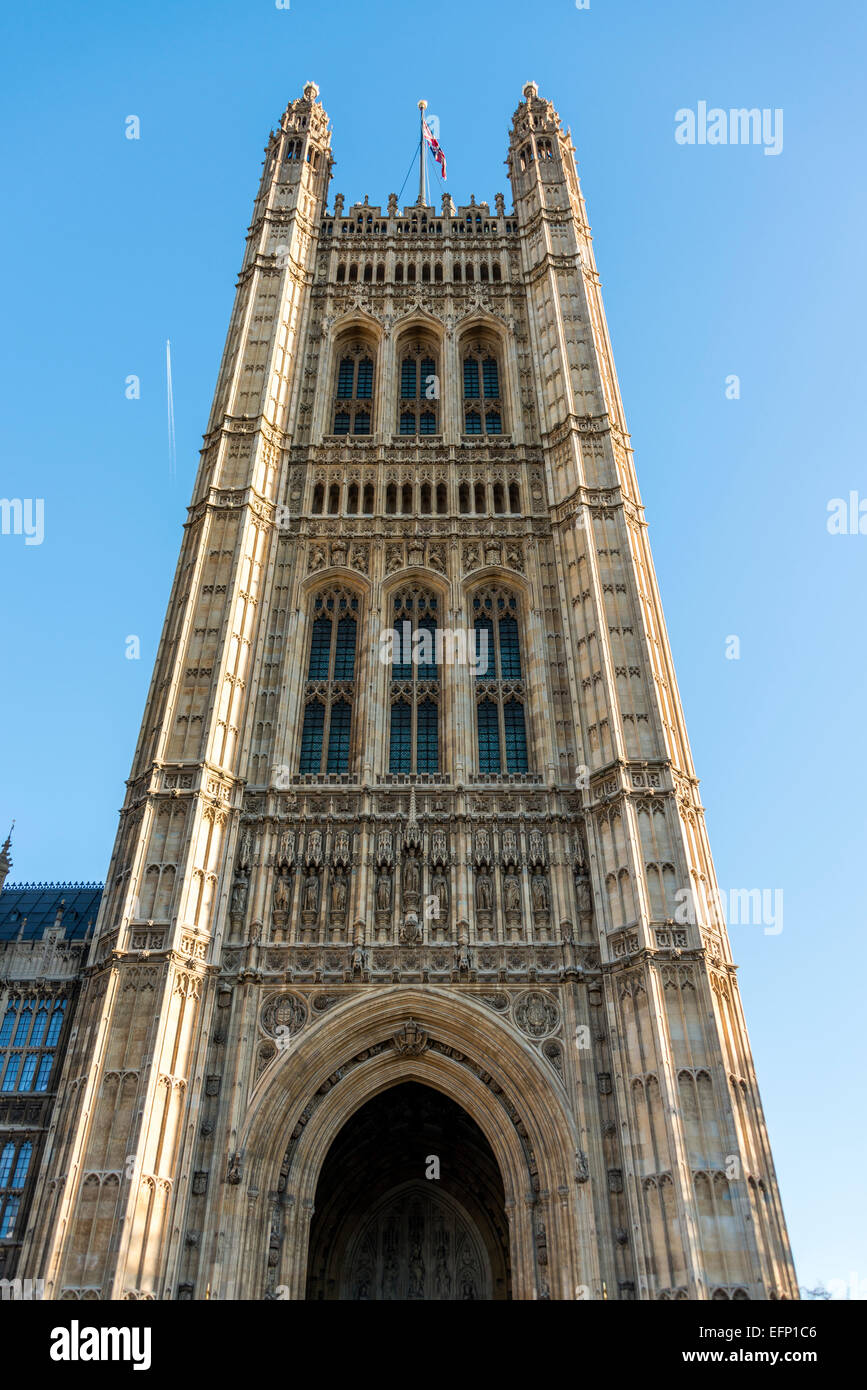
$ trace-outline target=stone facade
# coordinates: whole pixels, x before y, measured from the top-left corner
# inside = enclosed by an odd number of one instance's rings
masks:
[[[55,1299],[271,1298],[762,1299],[798,1294],[649,548],[571,140],[552,106],[527,84],[507,144],[513,203],[405,207],[327,202],[332,160],[328,119],[310,83],[270,137],[172,595],[63,1073],[59,1117],[47,1141],[44,1181],[27,1223],[21,1261]],[[454,650],[420,663],[380,657],[397,616],[414,631],[488,634],[494,657],[481,672]],[[355,1154],[370,1180],[352,1185],[337,1152]],[[451,1157],[438,1181],[424,1169],[438,1145]]]

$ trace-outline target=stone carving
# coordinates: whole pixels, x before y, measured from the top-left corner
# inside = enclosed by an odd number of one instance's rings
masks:
[[[516,875],[512,873],[507,875],[504,882],[504,907],[507,913],[520,913],[520,886],[519,881]]]
[[[284,914],[288,911],[289,905],[289,882],[287,877],[281,874],[277,878],[274,885],[273,904],[275,912],[280,914]]]
[[[305,880],[304,907],[304,911],[315,914],[318,910],[319,904],[319,881],[318,876],[314,873],[310,873]]]
[[[516,1000],[514,1008],[514,1018],[519,1029],[531,1038],[540,1039],[553,1033],[559,1025],[560,1017],[559,1009],[553,997],[540,991],[527,991]]]
[[[530,830],[529,841],[529,861],[532,867],[544,867],[547,863],[544,839],[542,832],[537,829]]]
[[[403,1055],[417,1056],[425,1051],[430,1040],[427,1033],[415,1020],[411,1019],[393,1035],[393,1043],[396,1050]]]
[[[247,898],[248,887],[246,879],[238,878],[233,885],[231,897],[231,915],[234,917],[242,917],[245,911]]]
[[[341,829],[335,833],[332,854],[332,863],[336,866],[347,867],[351,860],[351,836],[349,830]]]
[[[391,905],[391,876],[386,873],[381,873],[377,881],[376,900],[376,904],[378,912],[389,912]]]
[[[476,900],[478,909],[482,912],[490,912],[492,908],[492,886],[490,876],[486,874],[482,874],[478,876],[476,888]]]
[[[307,1005],[301,997],[294,994],[285,993],[277,995],[273,995],[265,1001],[260,1014],[261,1025],[264,1031],[274,1038],[285,1037],[287,1033],[293,1035],[300,1031],[307,1021],[308,1015]]]
[[[532,895],[533,907],[535,912],[547,912],[549,905],[549,892],[547,880],[543,874],[538,873],[533,876],[532,883]]]
[[[448,842],[447,831],[440,829],[433,829],[431,836],[431,862],[433,866],[445,867],[448,863]]]
[[[343,874],[338,871],[335,876],[332,882],[331,895],[331,909],[334,914],[342,914],[346,912],[347,898],[347,885]]]

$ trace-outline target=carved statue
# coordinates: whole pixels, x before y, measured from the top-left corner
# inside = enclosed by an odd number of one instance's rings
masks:
[[[332,882],[331,903],[332,912],[340,913],[344,912],[346,908],[347,894],[347,887],[345,879],[342,874],[336,874]]]
[[[282,834],[280,839],[277,858],[280,865],[286,865],[291,863],[294,857],[294,831],[286,829]]]
[[[547,911],[549,904],[549,895],[547,881],[543,874],[537,874],[533,876],[532,885],[532,897],[534,910],[539,911]]]
[[[407,895],[418,895],[420,879],[418,864],[414,857],[407,858],[404,875],[404,890]]]
[[[448,884],[444,874],[439,874],[434,877],[432,885],[433,893],[437,899],[438,909],[438,914],[441,919],[447,917],[448,911]]]
[[[505,880],[504,887],[504,904],[506,912],[520,912],[520,888],[517,876],[513,874],[508,874]]]
[[[274,890],[273,902],[274,910],[282,913],[287,911],[289,906],[289,897],[288,880],[285,875],[280,875],[276,880]]]
[[[235,882],[233,886],[231,898],[231,914],[239,916],[243,915],[245,909],[247,896],[247,882],[243,878]]]
[[[240,867],[248,867],[252,851],[252,830],[248,825],[243,832],[239,854],[238,863]]]
[[[592,913],[592,900],[589,880],[586,875],[582,874],[576,877],[576,894],[579,913],[584,914],[588,914]]]
[[[545,855],[544,840],[541,831],[535,829],[530,831],[529,844],[530,858],[533,863],[542,864],[545,862]]]
[[[384,912],[390,910],[391,900],[391,882],[390,875],[383,873],[378,877],[376,897],[377,910]]]
[[[492,904],[492,887],[490,877],[486,874],[481,874],[477,881],[477,905],[480,911],[490,911]]]
[[[309,912],[316,912],[319,904],[319,880],[316,874],[311,873],[306,879],[305,888],[305,898],[304,902],[305,910]]]

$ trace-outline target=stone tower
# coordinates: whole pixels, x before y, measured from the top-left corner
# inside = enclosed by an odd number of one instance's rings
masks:
[[[22,1260],[54,1298],[770,1299],[798,1293],[655,579],[571,139],[532,82],[513,118],[507,156],[514,203],[404,207],[327,202],[332,160],[327,117],[311,83],[271,134],[181,553],[62,1081],[60,1099]]]

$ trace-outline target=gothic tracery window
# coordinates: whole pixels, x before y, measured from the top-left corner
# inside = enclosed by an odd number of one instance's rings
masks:
[[[476,681],[477,742],[480,774],[523,773],[528,770],[528,756],[519,607],[517,597],[509,590],[494,587],[476,593],[471,601],[478,662]]]
[[[366,344],[357,343],[341,348],[338,358],[336,392],[333,410],[333,433],[337,435],[370,435],[371,426],[374,372],[374,363],[372,351]]]
[[[355,594],[340,588],[318,591],[312,601],[312,625],[305,687],[299,770],[301,775],[313,776],[348,772],[351,747],[352,716],[355,693],[355,672],[359,600]]]
[[[470,435],[500,435],[502,431],[502,415],[500,399],[500,371],[497,357],[489,347],[482,345],[475,345],[464,351],[462,375],[463,383],[464,433]]]
[[[41,1093],[47,1091],[55,1057],[55,1050],[63,1024],[66,1000],[47,997],[33,997],[10,1001],[0,1025],[0,1093],[18,1092]]]
[[[417,774],[434,773],[439,770],[439,720],[440,690],[436,646],[438,600],[435,594],[410,586],[396,594],[391,601],[391,625],[394,641],[390,688],[389,771],[393,773]]]
[[[399,434],[404,435],[433,435],[438,433],[439,381],[435,351],[431,344],[417,343],[402,347],[400,357]]]

